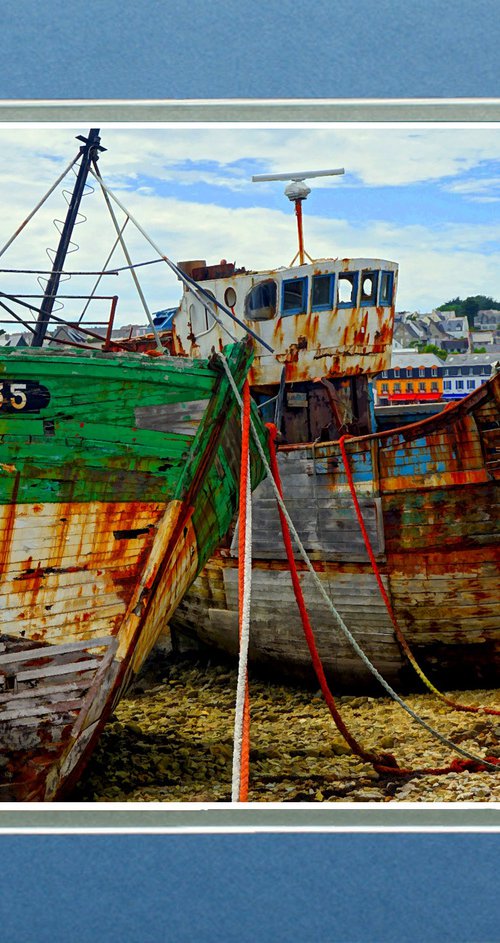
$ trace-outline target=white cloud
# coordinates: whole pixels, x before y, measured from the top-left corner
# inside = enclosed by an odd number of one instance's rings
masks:
[[[403,128],[396,126],[383,128],[351,127],[252,129],[234,126],[221,128],[105,128],[100,132],[103,143],[108,149],[101,157],[102,172],[108,178],[133,181],[143,174],[163,180],[175,179],[183,183],[200,181],[231,188],[245,186],[256,189],[234,164],[244,158],[261,163],[263,171],[276,172],[344,166],[347,173],[369,186],[397,186],[461,175],[488,160],[500,161],[500,129],[472,126],[468,129],[439,126],[432,128]],[[9,174],[11,182],[26,185],[33,174],[40,184],[53,178],[55,168],[68,162],[79,146],[72,129],[57,127],[48,133],[43,129],[0,129],[0,139],[3,151],[9,153],[8,168],[3,168],[2,175]],[[214,163],[214,167],[180,166],[185,161]],[[339,186],[339,179],[316,181],[315,186]],[[50,144],[42,144],[45,135]]]
[[[474,177],[463,180],[459,180],[446,184],[444,188],[449,192],[463,196],[467,199],[476,202],[496,202],[500,200],[500,176],[479,178]]]

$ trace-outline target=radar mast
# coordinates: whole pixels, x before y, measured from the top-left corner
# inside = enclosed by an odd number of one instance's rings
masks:
[[[252,182],[285,181],[290,181],[284,192],[291,202],[295,202],[295,212],[297,221],[298,243],[298,250],[292,261],[291,266],[299,259],[299,264],[303,265],[306,255],[310,263],[314,261],[304,249],[302,213],[302,203],[308,196],[311,191],[304,180],[324,176],[341,175],[345,173],[344,167],[336,169],[274,174],[262,174],[252,176]]]

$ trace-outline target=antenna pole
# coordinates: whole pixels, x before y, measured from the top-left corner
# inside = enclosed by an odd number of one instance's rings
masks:
[[[81,160],[73,192],[60,238],[58,248],[53,262],[52,271],[47,284],[36,324],[31,347],[41,347],[45,338],[50,318],[56,297],[65,260],[70,243],[73,230],[78,213],[90,166],[92,160],[97,158],[98,152],[104,150],[100,145],[99,129],[94,128],[89,131],[88,139],[78,135],[77,139],[83,142],[80,150]]]
[[[299,264],[302,265],[304,264],[304,252],[303,231],[302,208],[302,199],[295,199],[295,211],[296,215],[297,223],[299,254]]]

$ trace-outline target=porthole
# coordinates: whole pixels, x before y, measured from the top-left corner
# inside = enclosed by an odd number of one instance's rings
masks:
[[[235,289],[230,285],[226,290],[224,296],[224,301],[228,308],[233,308],[236,303],[237,297]]]

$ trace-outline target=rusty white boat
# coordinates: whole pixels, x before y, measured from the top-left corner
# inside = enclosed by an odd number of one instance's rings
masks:
[[[64,248],[58,252],[40,308],[4,293],[0,303],[13,313],[16,304],[35,310],[36,322],[24,322],[33,335],[33,347],[0,348],[0,733],[0,801],[45,801],[60,797],[80,773],[113,706],[135,676],[183,594],[219,543],[235,514],[238,499],[241,417],[230,377],[241,390],[253,357],[247,338],[199,359],[172,356],[160,345],[149,354],[128,351],[111,342],[111,319],[104,338],[80,325],[64,325],[72,340],[60,338],[56,347],[42,346],[53,314],[52,307],[64,261]],[[80,186],[97,160],[100,136],[93,128],[78,154]],[[250,454],[255,483],[263,473],[259,456]],[[74,196],[67,213],[76,215],[78,201]],[[68,217],[60,239],[69,243]],[[256,410],[253,418],[266,438]]]
[[[288,268],[252,273],[223,262],[210,268],[200,261],[183,265],[190,275],[201,280],[206,296],[224,303],[274,347],[274,355],[258,352],[251,369],[252,390],[264,419],[274,421],[282,434],[278,457],[286,505],[318,575],[344,621],[378,670],[392,683],[409,681],[411,671],[395,637],[393,624],[380,594],[360,528],[337,439],[344,433],[355,489],[383,582],[401,630],[432,679],[468,685],[497,682],[500,663],[499,479],[500,471],[500,381],[497,375],[463,401],[420,423],[375,434],[369,377],[389,367],[398,267],[394,262],[371,258],[310,260],[303,248],[301,205],[308,191],[303,174],[285,191],[296,207],[299,238],[299,255]],[[294,597],[274,499],[267,480],[254,493],[253,573],[250,660],[282,678],[312,678],[310,659]],[[174,635],[188,636],[232,654],[237,652],[237,542],[232,534],[206,565],[170,621]],[[372,677],[334,624],[326,605],[313,590],[312,578],[296,555],[316,641],[327,673],[338,686],[357,691],[371,683]],[[179,345],[193,356],[203,356],[221,333],[208,308],[184,293],[173,326]]]

